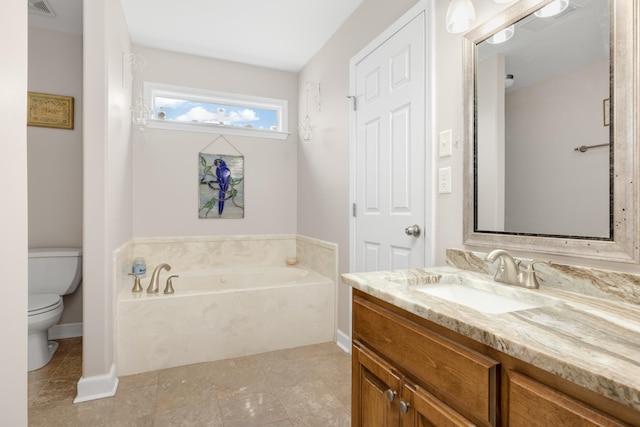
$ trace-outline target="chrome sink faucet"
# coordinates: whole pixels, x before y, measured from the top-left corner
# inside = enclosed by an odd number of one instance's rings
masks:
[[[509,253],[501,249],[495,249],[486,256],[485,261],[494,262],[499,259],[500,263],[494,277],[495,281],[536,290],[539,286],[533,265],[542,261],[536,260],[532,261],[526,268],[521,270],[520,265],[520,261],[515,260]]]
[[[159,279],[160,273],[162,269],[169,271],[171,270],[171,265],[163,263],[157,266],[154,270],[151,277],[149,286],[147,288],[147,293],[159,293]]]

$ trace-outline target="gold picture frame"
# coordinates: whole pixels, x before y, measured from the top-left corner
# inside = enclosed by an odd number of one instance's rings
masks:
[[[605,126],[609,126],[610,124],[610,99],[608,98],[603,100],[603,125]]]
[[[28,99],[27,126],[47,127],[71,130],[74,129],[74,98],[70,96],[55,95],[35,92],[28,92]]]

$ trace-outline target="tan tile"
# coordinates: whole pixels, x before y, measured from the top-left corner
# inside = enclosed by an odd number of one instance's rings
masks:
[[[73,337],[75,338],[70,338],[54,340],[58,342],[58,349],[56,353],[65,356],[73,354],[73,356],[77,356],[81,355],[82,347],[82,337]]]
[[[71,403],[76,395],[78,378],[72,377],[62,377],[58,378],[53,378],[47,381],[38,394],[31,401],[33,405],[37,405],[65,401]]]
[[[351,419],[349,414],[342,408],[335,408],[316,412],[313,412],[300,417],[297,425],[307,427],[351,427]]]
[[[28,380],[28,401],[29,405],[37,404],[37,396],[41,391],[48,381],[49,380]]]
[[[114,398],[105,398],[76,404],[72,405],[74,425],[83,426],[88,426],[97,427],[116,420],[115,415]]]
[[[217,406],[216,388],[207,382],[197,378],[186,378],[170,381],[159,382],[157,389],[156,402],[156,412],[165,412],[188,407],[200,406],[206,409],[213,405]]]
[[[62,377],[75,377],[78,381],[82,375],[82,356],[72,356],[68,355],[63,361],[59,367],[53,372],[52,376],[53,378]]]
[[[157,386],[158,384],[159,371],[153,371],[149,372],[138,374],[119,377],[118,388],[118,392],[128,390],[140,388],[144,388],[150,386]]]
[[[202,427],[223,427],[219,407],[212,405],[206,408],[199,407],[195,408],[190,406],[177,408],[169,411],[162,412],[158,412],[155,417],[155,427],[173,427],[177,426]]]
[[[222,419],[225,427],[251,427],[267,425],[274,422],[287,420],[288,417],[283,406],[278,398],[273,393],[256,393],[245,395],[228,397],[219,400]]]
[[[156,410],[156,403],[157,385],[152,385],[143,388],[124,390],[118,390],[115,396],[112,398],[115,411],[114,410],[115,419],[121,421],[127,421],[147,415],[153,415]]]
[[[302,417],[311,412],[321,412],[343,407],[342,403],[334,396],[329,388],[320,379],[316,381],[301,383],[291,387],[282,387],[277,389],[277,394],[285,406],[285,410],[290,418]]]
[[[137,416],[127,419],[117,419],[114,421],[107,422],[103,424],[103,427],[155,427],[155,417],[152,413],[151,415]]]
[[[56,351],[56,353],[52,359],[48,364],[41,368],[37,370],[28,372],[27,376],[29,381],[34,380],[36,381],[39,380],[49,379],[53,377],[54,372],[61,366],[65,356],[58,356]]]

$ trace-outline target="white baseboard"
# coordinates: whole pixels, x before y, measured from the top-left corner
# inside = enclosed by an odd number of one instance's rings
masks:
[[[81,377],[77,385],[77,395],[73,402],[75,403],[83,402],[115,396],[119,380],[116,375],[115,364],[112,364],[110,371],[106,374],[89,377]]]
[[[48,332],[48,337],[50,340],[80,337],[83,335],[83,322],[76,322],[78,323],[73,323],[57,324],[50,328]]]
[[[351,340],[348,334],[346,334],[342,331],[338,329],[337,332],[337,343],[336,343],[341,349],[347,353],[351,354]]]

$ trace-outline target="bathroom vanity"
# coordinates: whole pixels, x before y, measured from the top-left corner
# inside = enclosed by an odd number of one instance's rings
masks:
[[[343,281],[353,287],[353,367],[352,426],[386,426],[607,426],[640,425],[640,309],[632,304],[620,303],[543,286],[537,290],[522,290],[499,284],[497,289],[506,289],[506,296],[518,294],[517,298],[534,302],[534,307],[499,313],[484,312],[422,292],[443,278],[460,276],[464,286],[485,282],[490,286],[493,276],[447,267],[433,269],[362,273],[343,275]]]

